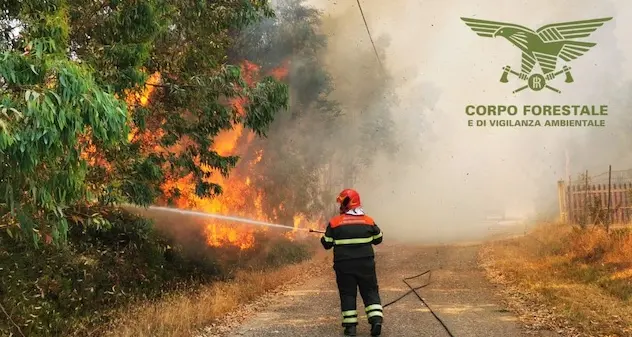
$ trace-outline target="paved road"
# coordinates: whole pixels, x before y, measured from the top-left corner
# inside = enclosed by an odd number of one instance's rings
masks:
[[[505,311],[492,286],[486,282],[482,271],[477,266],[477,253],[479,245],[462,246],[424,247],[390,246],[376,246],[378,275],[383,303],[387,303],[409,290],[401,279],[432,269],[432,284],[420,291],[424,299],[440,318],[444,321],[455,337],[514,337],[526,335],[515,317]],[[294,289],[274,297],[272,301],[258,308],[259,311],[227,335],[233,337],[304,336],[341,336],[338,295],[336,289],[333,270],[327,267],[324,272]],[[425,336],[438,337],[449,336],[441,325],[414,295],[410,295],[385,309],[385,322],[382,337],[420,337]],[[369,325],[362,316],[357,336],[369,336]],[[364,308],[358,296],[358,309]],[[414,286],[423,284],[423,280],[419,280]]]

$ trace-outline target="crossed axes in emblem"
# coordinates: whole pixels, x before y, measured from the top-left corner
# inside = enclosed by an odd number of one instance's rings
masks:
[[[533,74],[528,77],[517,72],[511,69],[512,68],[508,65],[503,68],[503,73],[499,82],[506,83],[510,80],[508,78],[509,74],[515,75],[517,77],[522,80],[527,81],[527,84],[513,91],[513,93],[517,93],[527,88],[530,88],[535,91],[539,91],[545,88],[561,94],[561,91],[546,84],[546,80],[551,80],[559,75],[564,74],[566,75],[565,82],[570,83],[575,82],[570,72],[571,68],[565,65],[561,70],[554,73],[550,73],[546,75],[538,74]]]

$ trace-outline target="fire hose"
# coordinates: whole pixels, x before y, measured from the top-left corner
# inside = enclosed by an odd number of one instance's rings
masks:
[[[414,293],[419,300],[430,312],[433,316],[441,325],[446,332],[450,337],[455,337],[454,335],[443,321],[432,309],[428,304],[421,296],[417,291],[430,285],[431,283],[430,281],[432,273],[431,270],[426,270],[426,271],[417,275],[408,277],[401,280],[408,286],[409,290],[398,298],[394,300],[383,305],[383,309],[399,301],[404,298],[409,294]],[[428,282],[422,285],[417,287],[413,287],[408,281],[418,278],[427,274],[428,274]],[[310,229],[309,232],[319,233],[323,234],[326,232],[320,230]]]
[[[174,212],[185,214],[215,218],[222,220],[233,221],[251,224],[271,227],[297,229],[292,226],[288,226],[279,224],[275,224],[238,217],[225,215],[202,212],[187,210],[173,209],[173,208],[154,206],[149,206],[150,209],[163,211]],[[403,282],[411,289],[397,299],[386,304],[382,307],[386,307],[397,302],[409,294],[414,293],[417,297],[429,310],[435,318],[443,327],[450,337],[454,337],[454,336],[443,322],[434,312],[417,292],[420,289],[429,285],[431,281],[419,287],[413,288],[407,281],[417,278],[426,274],[431,274],[430,270],[418,275],[402,279]],[[316,233],[325,234],[325,232],[321,230],[311,229],[307,230],[312,233]],[[298,228],[304,230],[306,228]]]

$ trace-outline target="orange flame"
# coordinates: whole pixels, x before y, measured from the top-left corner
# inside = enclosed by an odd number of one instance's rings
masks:
[[[277,79],[280,80],[285,79],[289,74],[289,60],[287,60],[279,67],[275,68],[271,71],[271,75]]]
[[[85,133],[79,137],[79,143],[83,145],[83,149],[81,150],[80,157],[83,160],[91,167],[99,167],[105,169],[106,173],[111,173],[113,168],[111,164],[106,160],[104,154],[92,143],[92,139],[91,134],[92,132],[89,128]]]
[[[81,151],[80,158],[87,162],[88,165],[92,167],[102,167],[107,173],[111,173],[113,169],[111,164],[106,160],[103,154],[91,141],[91,130],[87,130],[85,134],[80,137],[79,141],[83,146]],[[141,106],[145,107],[149,104],[149,100],[157,85],[160,83],[160,73],[156,72],[150,76],[142,90],[127,90],[125,93],[125,100],[128,106]],[[128,141],[132,141],[137,136],[145,138],[143,143],[150,143],[150,138],[157,139],[162,136],[161,133],[156,133],[146,132],[142,135],[137,135],[139,129],[132,125],[130,133],[128,135]]]
[[[254,148],[252,142],[255,138],[255,134],[244,129],[243,124],[235,124],[231,130],[223,131],[214,138],[213,150],[223,156],[252,154],[252,160],[239,163],[240,171],[233,170],[227,179],[216,170],[198,163],[200,168],[211,175],[208,181],[222,186],[223,194],[210,198],[199,198],[195,193],[195,185],[191,175],[178,179],[167,179],[161,188],[165,197],[172,199],[178,208],[191,209],[212,213],[235,216],[276,223],[277,217],[276,210],[267,215],[263,210],[264,192],[252,184],[253,179],[252,174],[256,174],[258,165],[265,156],[263,150]],[[255,245],[255,234],[259,231],[268,231],[267,227],[249,227],[212,220],[206,224],[204,232],[208,246],[218,247],[230,245],[243,250],[251,248]],[[129,101],[142,106],[150,104],[150,97],[160,80],[160,74],[156,73],[150,77],[149,84],[142,92],[127,96]],[[260,77],[260,66],[245,60],[241,66],[243,81],[251,87]],[[129,139],[137,139],[150,144],[157,144],[161,136],[159,127],[141,134],[135,128]],[[245,115],[248,102],[244,97],[239,97],[229,101],[239,116]],[[293,239],[300,226],[308,224],[306,217],[298,213],[294,218],[293,230],[285,234],[288,238]],[[289,62],[285,62],[282,66],[272,70],[269,74],[280,80],[288,76]],[[182,142],[167,151],[177,151],[185,147]],[[177,198],[172,192],[176,187],[179,191]],[[282,203],[277,208],[280,212],[285,208]],[[151,151],[163,151],[156,146]]]
[[[148,106],[150,98],[152,94],[155,90],[157,85],[159,85],[161,80],[161,76],[159,72],[157,72],[149,76],[144,87],[140,90],[129,90],[126,92],[126,96],[125,100],[128,105],[133,106],[139,105],[143,107]]]

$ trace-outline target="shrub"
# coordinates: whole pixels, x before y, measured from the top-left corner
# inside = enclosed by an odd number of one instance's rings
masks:
[[[100,209],[106,220],[97,225],[78,220],[69,227],[68,246],[43,245],[37,250],[28,242],[13,239],[4,231],[0,231],[0,302],[23,333],[28,336],[87,336],[113,318],[120,309],[141,301],[153,300],[176,289],[191,293],[209,281],[234,279],[240,269],[265,272],[269,269],[300,262],[310,258],[313,248],[304,242],[290,240],[276,233],[261,233],[257,235],[255,248],[242,251],[235,247],[208,247],[201,227],[188,226],[186,236],[178,236],[178,244],[157,232],[149,220],[118,209]],[[20,335],[16,328],[6,320],[0,318],[0,331],[8,331],[16,335]],[[94,214],[98,210],[85,210],[81,213]]]
[[[306,243],[296,242],[286,239],[276,239],[270,243],[270,248],[267,252],[265,259],[266,265],[273,267],[277,267],[288,264],[294,264],[299,263],[310,258],[310,248]]]
[[[194,285],[217,276],[219,269],[216,262],[211,257],[202,258],[185,254],[183,248],[175,245],[153,231],[150,223],[145,219],[112,209],[106,217],[111,225],[98,227],[94,226],[87,227],[79,223],[71,225],[69,233],[69,244],[61,249],[50,244],[35,250],[29,243],[14,240],[3,231],[0,236],[0,301],[24,334],[29,336],[62,335],[85,335],[97,324],[107,321],[112,310],[135,301],[154,298],[167,291],[181,287]],[[17,333],[15,326],[7,326],[4,320],[0,320],[0,330]]]
[[[602,259],[605,253],[612,249],[612,240],[608,233],[603,228],[579,229],[575,228],[569,238],[569,252],[573,258],[581,260],[587,263],[598,261]]]

